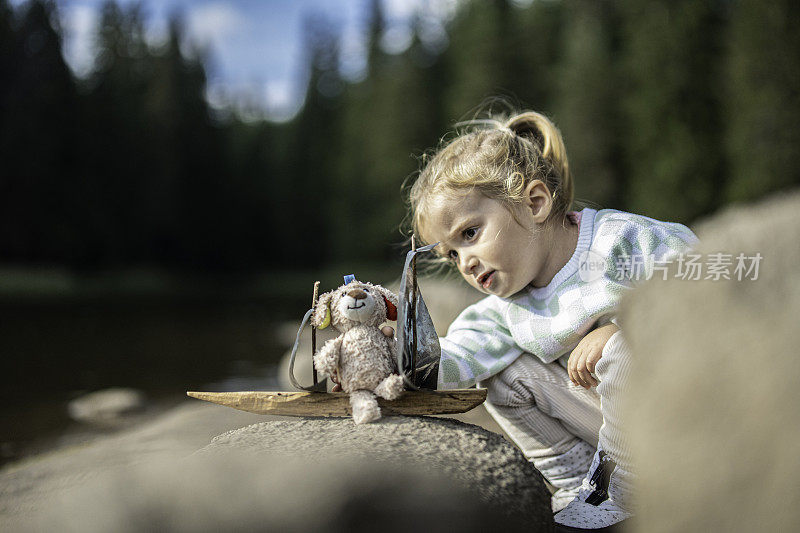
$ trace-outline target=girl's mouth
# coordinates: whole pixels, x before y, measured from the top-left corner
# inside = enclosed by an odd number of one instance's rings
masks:
[[[489,289],[493,281],[494,275],[496,271],[489,271],[481,275],[478,279],[480,285],[485,289]]]

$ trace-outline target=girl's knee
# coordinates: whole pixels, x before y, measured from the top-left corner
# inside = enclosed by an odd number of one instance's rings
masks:
[[[621,374],[626,374],[631,362],[630,351],[621,331],[619,331],[610,337],[603,349],[602,356],[595,366],[595,373],[601,382],[611,379],[619,378]]]
[[[523,354],[504,370],[480,384],[488,389],[487,400],[493,405],[514,407],[524,405],[532,405],[542,400],[546,390],[551,390],[553,385],[562,385],[567,388],[569,380],[566,371],[557,363],[544,363],[533,355]]]
[[[501,378],[502,372],[478,384],[478,386],[487,389],[487,402],[492,405],[500,407],[507,407],[515,404],[513,388],[511,384]]]

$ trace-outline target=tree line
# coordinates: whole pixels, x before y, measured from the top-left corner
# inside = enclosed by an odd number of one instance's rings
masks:
[[[97,31],[98,54],[90,74],[77,79],[64,62],[56,3],[34,0],[16,7],[0,2],[0,262],[58,265],[81,271],[144,265],[205,272],[256,272],[272,268],[310,268],[333,262],[384,262],[398,259],[399,225],[406,214],[401,184],[419,168],[419,157],[460,120],[471,118],[486,97],[501,96],[519,106],[544,112],[562,128],[579,197],[599,206],[623,209],[686,224],[733,201],[748,201],[800,184],[800,4],[792,1],[720,0],[537,0],[524,7],[504,0],[464,1],[446,28],[446,43],[424,40],[425,17],[412,19],[412,44],[400,54],[387,53],[380,43],[386,24],[379,0],[368,1],[367,75],[356,83],[341,76],[339,28],[322,18],[309,16],[303,34],[307,65],[307,92],[302,110],[290,123],[253,122],[211,109],[205,99],[206,77],[202,54],[181,52],[181,20],[172,20],[165,44],[148,44],[140,6],[104,3]]]

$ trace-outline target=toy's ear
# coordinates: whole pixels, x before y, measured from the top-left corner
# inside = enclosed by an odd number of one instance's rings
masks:
[[[373,286],[380,292],[384,299],[386,305],[387,311],[387,319],[393,321],[397,320],[397,304],[398,302],[397,297],[394,293],[383,287],[379,285]]]
[[[317,329],[323,329],[327,328],[330,324],[331,320],[331,313],[329,305],[325,304],[325,315],[322,321],[317,327]]]
[[[332,296],[332,291],[319,296],[311,321],[312,325],[319,329],[325,329],[330,325],[331,321],[330,301]]]
[[[391,321],[397,321],[397,308],[395,304],[394,304],[388,299],[384,296],[384,300],[386,304],[387,310],[387,319]]]

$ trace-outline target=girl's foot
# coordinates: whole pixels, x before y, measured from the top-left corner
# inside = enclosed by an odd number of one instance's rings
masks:
[[[580,530],[600,530],[619,523],[632,516],[630,509],[631,488],[632,474],[619,468],[605,452],[598,450],[594,457],[589,473],[584,479],[576,498],[554,517],[557,524]]]
[[[538,458],[533,461],[534,465],[555,490],[551,499],[551,508],[554,513],[561,511],[577,496],[581,488],[583,479],[592,462],[595,452],[595,448],[577,437],[574,445],[565,452],[558,455]]]

